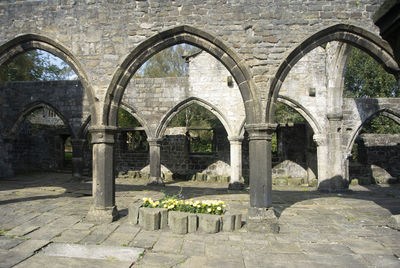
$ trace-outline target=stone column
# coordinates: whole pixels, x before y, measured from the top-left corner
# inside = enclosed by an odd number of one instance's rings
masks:
[[[72,173],[73,177],[79,177],[83,176],[83,165],[84,167],[83,158],[83,148],[86,141],[85,139],[71,139],[72,149],[73,149],[72,154]]]
[[[228,189],[233,190],[238,190],[243,189],[244,184],[242,178],[242,146],[243,136],[229,136],[228,139],[230,143],[230,163],[231,169],[230,182],[228,188]]]
[[[317,146],[317,167],[318,189],[321,186],[323,189],[323,185],[327,183],[326,181],[329,179],[328,172],[329,167],[328,156],[327,138],[326,134],[314,134],[313,138]]]
[[[93,190],[92,188],[93,196],[93,203],[87,216],[87,220],[104,223],[111,222],[118,218],[118,212],[115,203],[115,187],[114,164],[114,134],[116,130],[116,127],[106,126],[93,126],[88,129],[91,134],[91,139],[93,146]]]
[[[161,175],[161,143],[162,139],[160,138],[148,138],[147,140],[149,144],[150,166],[150,173],[149,184],[152,185],[164,185]]]
[[[248,211],[247,227],[249,231],[262,232],[278,232],[279,230],[278,221],[274,210],[272,206],[272,167],[271,142],[272,136],[277,126],[276,124],[252,124],[250,125],[246,125],[246,129],[249,134],[249,153],[250,175],[250,207]]]

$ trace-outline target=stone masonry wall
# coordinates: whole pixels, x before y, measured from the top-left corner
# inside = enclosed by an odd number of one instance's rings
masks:
[[[186,100],[194,98],[199,99],[213,105],[221,112],[221,116],[227,121],[227,132],[233,135],[239,135],[245,116],[244,107],[240,92],[235,82],[229,87],[227,83],[227,77],[231,75],[222,64],[216,59],[205,51],[194,57],[191,57],[188,69],[189,77],[157,78],[136,78],[131,80],[124,94],[122,101],[127,106],[132,108],[146,122],[150,132],[148,135],[154,136],[157,128],[159,127],[162,119],[166,116],[168,112],[179,104]],[[209,111],[216,112],[209,107]]]
[[[396,178],[400,178],[400,134],[363,134],[358,137],[357,144],[358,144],[357,159],[357,163],[352,163],[350,166],[350,177],[353,178],[368,180],[368,178],[374,182],[386,182],[391,179]]]
[[[22,34],[33,33],[45,36],[62,44],[75,56],[82,66],[94,90],[95,96],[100,102],[105,99],[105,94],[116,68],[133,49],[146,39],[163,30],[180,25],[190,25],[210,33],[223,41],[241,57],[252,73],[254,81],[262,99],[266,99],[269,84],[279,65],[283,61],[290,51],[311,35],[327,27],[338,24],[351,24],[365,29],[378,35],[378,30],[371,18],[384,1],[367,0],[327,1],[313,0],[305,2],[284,0],[222,1],[171,1],[154,0],[142,1],[125,0],[121,1],[111,1],[89,0],[82,1],[66,0],[39,1],[23,1],[1,2],[0,7],[0,45]]]
[[[63,116],[75,134],[78,134],[79,130],[89,115],[89,107],[88,102],[81,84],[79,81],[28,81],[26,82],[12,82],[0,83],[0,120],[3,124],[3,128],[0,130],[0,134],[3,135],[10,131],[20,115],[24,112],[26,108],[35,103],[43,102],[52,106]]]

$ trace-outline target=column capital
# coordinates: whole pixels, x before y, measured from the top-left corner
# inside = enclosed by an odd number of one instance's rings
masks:
[[[236,142],[241,143],[243,141],[244,137],[242,136],[228,136],[228,140],[231,142]]]
[[[272,136],[276,129],[278,125],[279,124],[273,123],[261,123],[259,124],[247,124],[246,123],[245,128],[249,135],[249,139],[252,140],[271,140]]]
[[[329,121],[339,121],[343,119],[343,115],[342,112],[331,112],[327,114],[327,117]]]
[[[148,144],[149,142],[149,146],[160,146],[163,139],[164,138],[156,138],[150,137],[148,138],[147,139]]]
[[[314,142],[318,145],[316,146],[323,146],[327,145],[327,136],[324,134],[314,134],[313,137]]]
[[[114,135],[118,127],[110,126],[97,125],[89,127],[89,131],[91,134],[91,143],[94,144],[104,143],[113,144],[115,140],[114,139]]]

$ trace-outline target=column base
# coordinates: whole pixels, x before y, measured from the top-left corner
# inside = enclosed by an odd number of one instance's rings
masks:
[[[232,182],[234,183],[229,183],[228,190],[243,190],[244,188],[244,183],[240,182]]]
[[[165,185],[161,177],[150,177],[149,179],[149,183],[146,185],[151,186],[165,186]]]
[[[86,217],[86,220],[91,222],[100,223],[110,223],[118,219],[119,217],[118,211],[116,207],[117,206],[114,206],[110,208],[98,209],[100,208],[95,208],[92,206],[89,211]]]
[[[268,233],[279,233],[279,228],[278,219],[275,213],[275,211],[273,207],[267,208],[260,208],[250,207],[248,210],[247,222],[246,223],[247,230],[251,232]]]
[[[348,190],[348,181],[343,178],[340,176],[336,176],[334,177],[329,179],[325,179],[325,180],[319,182],[318,186],[318,190],[321,192],[342,192]]]

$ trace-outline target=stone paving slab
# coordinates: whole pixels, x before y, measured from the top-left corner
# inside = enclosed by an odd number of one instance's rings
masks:
[[[42,254],[38,254],[17,265],[13,268],[40,268],[49,267],[49,264],[51,264],[51,268],[90,268],[94,267],[117,268],[127,268],[131,267],[131,262],[112,260],[113,259],[107,260],[89,259],[77,258],[61,257],[47,256]]]
[[[244,228],[238,231],[209,234],[198,232],[182,235],[174,234],[169,228],[155,231],[145,231],[137,225],[130,224],[126,215],[127,208],[131,202],[136,202],[143,197],[162,198],[165,194],[172,195],[178,193],[182,187],[183,196],[199,199],[220,199],[225,201],[228,207],[244,213],[244,221],[249,201],[248,191],[227,191],[224,185],[208,183],[174,182],[164,187],[146,187],[147,180],[137,180],[117,179],[116,201],[122,217],[112,224],[97,224],[84,221],[92,198],[81,193],[90,191],[91,183],[70,182],[70,175],[46,174],[42,176],[24,177],[21,183],[18,179],[7,182],[7,186],[0,184],[0,267],[38,267],[42,268],[51,263],[53,267],[129,267],[132,263],[128,261],[120,261],[113,258],[100,260],[93,259],[44,255],[42,248],[51,242],[85,245],[93,247],[106,246],[128,249],[137,247],[145,249],[132,267],[308,267],[400,267],[400,232],[386,227],[385,221],[400,208],[400,185],[364,187],[352,187],[352,191],[341,193],[320,193],[311,188],[273,187],[273,204],[280,214],[281,233],[275,234],[250,233]]]
[[[125,247],[117,247],[98,245],[83,245],[63,243],[52,243],[43,249],[41,253],[47,256],[67,257],[72,258],[98,259],[109,260],[111,259],[121,261],[131,262],[135,262],[144,251],[145,250],[141,248]]]
[[[16,246],[25,241],[24,239],[13,238],[2,236],[0,236],[0,249],[7,250],[8,250]]]

